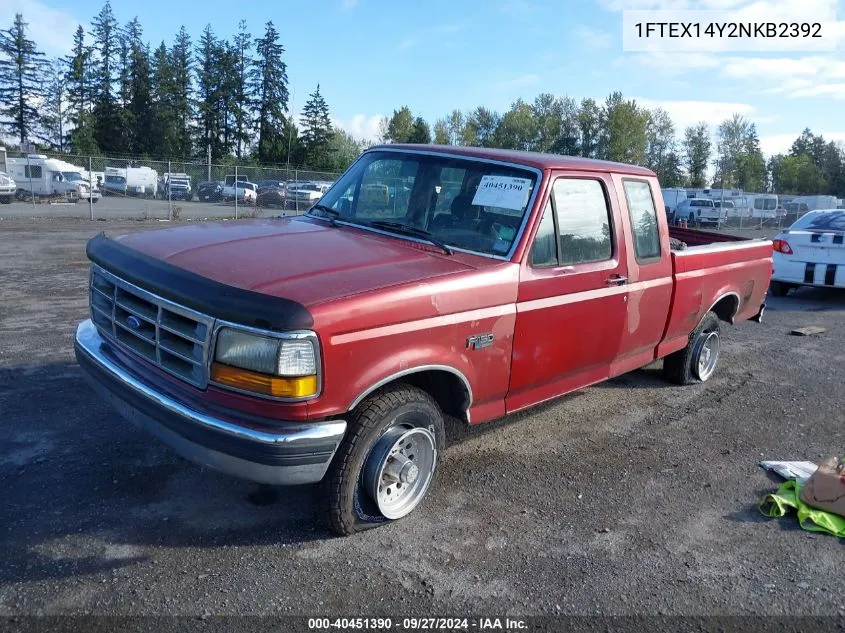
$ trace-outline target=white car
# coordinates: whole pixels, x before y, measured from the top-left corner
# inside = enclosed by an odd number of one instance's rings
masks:
[[[675,213],[675,219],[686,220],[691,224],[714,224],[718,226],[727,219],[727,208],[717,208],[713,200],[706,198],[693,198],[682,201],[677,207]]]
[[[770,288],[773,296],[785,296],[793,287],[804,286],[832,287],[845,288],[845,210],[816,210],[807,213],[773,239],[774,251],[773,259],[774,269]]]
[[[0,203],[5,204],[11,203],[17,189],[17,186],[14,180],[4,172],[0,171]]]
[[[238,182],[225,186],[222,191],[222,198],[225,200],[232,200],[236,199],[254,203],[257,199],[257,185],[250,182],[238,181]]]
[[[329,189],[329,185],[322,183],[310,182],[301,185],[294,189],[291,195],[291,201],[302,207],[309,207],[321,199],[325,192]]]

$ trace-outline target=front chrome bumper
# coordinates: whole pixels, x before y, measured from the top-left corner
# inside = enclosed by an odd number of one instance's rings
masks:
[[[187,459],[237,477],[268,484],[289,485],[312,483],[322,479],[346,431],[347,423],[342,420],[309,423],[268,421],[268,425],[281,426],[278,432],[261,431],[240,425],[236,421],[194,410],[149,386],[119,364],[106,340],[101,337],[90,319],[78,325],[74,344],[76,357],[88,380],[98,394],[111,404],[130,422],[154,435]]]

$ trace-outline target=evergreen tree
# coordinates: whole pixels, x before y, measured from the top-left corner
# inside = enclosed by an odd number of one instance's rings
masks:
[[[168,63],[171,83],[168,91],[175,120],[174,136],[172,140],[170,154],[182,158],[192,155],[191,122],[193,118],[191,73],[193,67],[192,46],[191,39],[184,26],[182,26],[169,52]]]
[[[148,47],[143,43],[141,26],[136,17],[127,27],[127,41],[129,52],[129,82],[128,119],[131,123],[128,149],[132,154],[149,155],[155,148],[155,141],[152,137],[151,132],[153,128],[153,113],[151,99],[151,71]]]
[[[320,87],[318,83],[316,90],[310,96],[303,109],[300,121],[302,128],[302,138],[305,148],[307,165],[318,167],[325,165],[327,161],[328,144],[332,131],[329,108],[320,92]]]
[[[231,49],[234,64],[233,83],[233,102],[231,108],[234,128],[233,133],[236,157],[241,158],[251,139],[249,124],[249,119],[252,109],[252,97],[250,93],[249,78],[249,72],[253,63],[251,52],[252,38],[246,28],[246,22],[242,19],[239,23],[239,30],[234,38]]]
[[[707,168],[710,160],[712,145],[709,128],[706,123],[702,122],[694,126],[685,129],[684,146],[685,161],[689,178],[689,186],[696,188],[706,187]]]
[[[166,44],[162,41],[158,48],[153,53],[151,64],[151,86],[150,105],[152,113],[152,128],[150,134],[149,150],[151,154],[158,157],[174,156],[184,157],[184,154],[176,153],[175,150],[178,144],[179,124],[174,104],[176,91],[175,86],[175,74]]]
[[[197,143],[199,152],[203,154],[210,145],[212,160],[218,160],[226,153],[218,134],[219,126],[219,74],[218,70],[222,49],[220,42],[215,36],[209,24],[204,29],[199,41],[196,53],[198,62],[196,68],[197,103],[196,108],[198,121],[197,132]]]
[[[72,53],[65,60],[67,67],[67,95],[69,119],[74,128],[70,134],[70,144],[72,151],[78,154],[87,154],[96,153],[98,149],[93,135],[92,110],[93,103],[92,70],[92,51],[85,41],[85,32],[81,24],[74,33]]]
[[[264,36],[256,40],[256,59],[250,76],[252,92],[256,101],[256,124],[258,128],[258,139],[257,156],[260,161],[268,163],[281,162],[281,158],[287,155],[287,139],[282,128],[286,120],[285,113],[288,108],[288,82],[285,63],[283,60],[284,48],[279,41],[279,35],[271,21],[267,21]]]
[[[121,116],[114,88],[114,77],[118,67],[120,51],[120,35],[117,22],[113,14],[110,2],[107,0],[101,11],[92,21],[93,48],[96,53],[93,65],[94,82],[93,87],[93,135],[97,145],[103,152],[119,152],[124,149]]]
[[[431,143],[431,132],[428,123],[421,117],[417,117],[414,121],[414,123],[410,138],[408,140],[409,143],[418,144],[427,144]]]
[[[53,149],[64,152],[66,143],[65,126],[68,119],[66,104],[67,84],[66,67],[63,60],[55,60],[50,66],[44,93],[44,101],[41,111],[43,139]]]
[[[26,37],[27,26],[21,13],[17,13],[10,29],[0,31],[0,114],[3,118],[2,125],[12,134],[19,138],[22,145],[35,134],[39,127],[41,117],[34,103],[41,95],[47,63],[34,42]]]
[[[409,142],[414,130],[414,118],[409,106],[404,106],[398,110],[394,110],[392,117],[387,121],[385,129],[382,134],[382,140],[386,142],[397,143],[405,143]]]

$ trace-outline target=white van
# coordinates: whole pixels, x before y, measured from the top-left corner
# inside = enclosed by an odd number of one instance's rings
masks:
[[[158,175],[156,171],[148,167],[130,167],[124,168],[106,167],[104,189],[107,194],[154,197],[158,189]]]
[[[26,157],[15,157],[6,159],[7,174],[16,182],[16,193],[19,197],[32,195],[37,196],[61,196],[69,199],[97,201],[101,195],[98,191],[93,191],[87,177],[87,170],[58,159],[49,158],[45,155],[33,154]]]

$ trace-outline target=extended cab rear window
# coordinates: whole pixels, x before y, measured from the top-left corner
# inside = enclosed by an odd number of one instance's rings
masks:
[[[660,256],[660,243],[656,212],[649,183],[645,181],[631,180],[623,180],[623,182],[634,238],[635,256],[638,261],[654,258]]]

